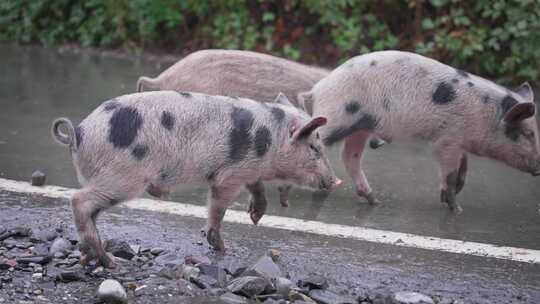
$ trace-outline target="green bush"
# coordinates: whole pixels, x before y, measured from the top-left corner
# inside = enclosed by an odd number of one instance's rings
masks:
[[[221,1],[173,0],[2,0],[0,4],[0,39],[27,43],[38,42],[47,45],[69,43],[77,43],[83,46],[177,51],[189,51],[202,48],[227,48],[257,50],[321,65],[334,65],[352,56],[376,50],[393,49],[415,51],[485,76],[514,81],[525,79],[539,80],[540,44],[540,0],[410,0],[402,1],[382,0],[378,1],[358,0],[284,0],[278,1],[256,0],[227,0]]]

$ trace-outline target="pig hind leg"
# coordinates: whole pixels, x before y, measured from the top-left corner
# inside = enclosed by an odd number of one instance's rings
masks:
[[[225,246],[220,232],[221,224],[227,208],[233,199],[237,196],[241,189],[242,184],[238,184],[229,182],[223,182],[225,183],[212,185],[208,193],[208,216],[206,232],[206,237],[208,242],[215,250],[223,252],[225,251]]]
[[[452,211],[458,214],[462,212],[462,208],[456,201],[456,196],[463,188],[465,181],[465,176],[467,168],[467,158],[463,151],[457,147],[447,146],[443,144],[436,144],[436,148],[435,153],[439,162],[440,172],[440,199],[442,203],[446,203]]]
[[[345,138],[344,147],[342,153],[342,159],[349,176],[353,179],[358,196],[365,197],[369,204],[375,204],[380,203],[375,197],[364,173],[361,165],[362,155],[366,144],[371,134],[366,131],[359,131]]]
[[[121,202],[140,195],[146,185],[134,181],[130,181],[123,185],[116,185],[119,187],[114,187],[115,185],[110,184],[103,186],[86,187],[78,191],[72,198],[71,202],[75,224],[79,235],[81,252],[83,255],[80,263],[85,264],[92,258],[96,257],[103,266],[111,268],[115,267],[113,260],[106,252],[103,247],[96,226],[96,220],[101,211]]]
[[[267,200],[265,194],[265,190],[263,182],[260,180],[252,184],[247,184],[246,189],[250,192],[249,205],[248,212],[253,223],[256,225],[265,213],[267,206]]]
[[[279,198],[280,205],[283,207],[288,207],[289,205],[288,201],[289,197],[290,190],[292,189],[292,185],[287,185],[286,184],[278,186]]]

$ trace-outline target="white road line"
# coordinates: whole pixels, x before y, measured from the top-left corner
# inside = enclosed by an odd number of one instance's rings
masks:
[[[423,236],[405,233],[380,230],[313,221],[309,221],[293,218],[265,215],[259,223],[259,226],[311,233],[328,236],[353,239],[377,243],[462,254],[516,261],[536,264],[540,264],[540,250],[510,247],[474,242],[470,242]],[[167,201],[160,201],[148,199],[137,199],[120,205],[126,208],[158,212],[162,212],[191,217],[207,218],[206,207]],[[77,190],[55,186],[35,187],[26,182],[4,179],[0,178],[0,190],[5,190],[13,192],[32,194],[37,194],[53,198],[68,198]],[[226,222],[252,225],[251,220],[245,211],[228,210],[225,218]]]

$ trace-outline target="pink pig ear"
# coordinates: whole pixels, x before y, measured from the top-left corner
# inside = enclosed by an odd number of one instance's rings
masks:
[[[525,103],[518,103],[505,113],[503,118],[506,123],[515,123],[531,117],[534,116],[535,112],[535,104],[531,102],[527,102]]]
[[[326,117],[316,117],[310,120],[307,124],[306,124],[300,128],[294,131],[292,138],[293,141],[300,140],[300,139],[308,137],[314,130],[321,126],[326,125],[327,121]]]

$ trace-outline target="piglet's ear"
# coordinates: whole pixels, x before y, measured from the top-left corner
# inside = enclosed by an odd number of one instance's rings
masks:
[[[282,105],[294,107],[294,106],[289,100],[284,93],[280,92],[275,99],[274,102],[278,104],[282,104]]]
[[[310,115],[313,115],[313,94],[310,92],[304,92],[298,94],[297,98],[300,106],[304,111]]]
[[[504,119],[503,117],[504,122],[509,123],[515,123],[531,117],[534,116],[536,107],[534,103],[530,102],[525,102],[527,103],[518,103],[515,105],[504,114]]]
[[[525,82],[519,86],[515,91],[515,92],[523,98],[524,98],[525,101],[530,102],[534,102],[534,94],[532,89],[529,83],[527,82]]]
[[[293,132],[292,136],[292,140],[295,141],[305,138],[311,135],[312,132],[319,127],[324,125],[327,123],[327,119],[324,117],[314,117],[316,118],[312,118],[309,122]]]

